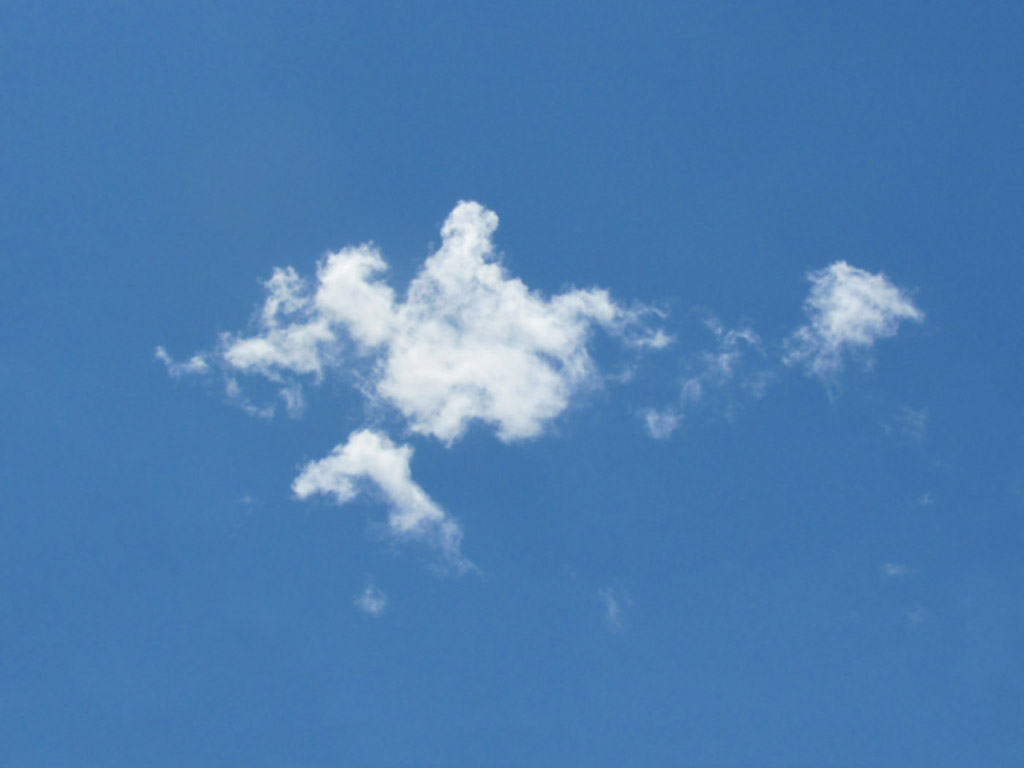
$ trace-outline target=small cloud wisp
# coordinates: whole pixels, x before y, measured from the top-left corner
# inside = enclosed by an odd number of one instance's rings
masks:
[[[387,595],[374,584],[371,583],[366,586],[364,590],[356,595],[354,602],[355,607],[367,614],[375,618],[379,617],[385,612],[388,600]]]

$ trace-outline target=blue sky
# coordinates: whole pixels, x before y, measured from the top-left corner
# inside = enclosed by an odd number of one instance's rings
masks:
[[[0,7],[0,251],[3,255],[0,504],[0,764],[16,766],[1016,765],[1024,758],[1024,455],[1021,441],[1022,239],[1024,9],[1015,3],[306,3],[13,3]]]

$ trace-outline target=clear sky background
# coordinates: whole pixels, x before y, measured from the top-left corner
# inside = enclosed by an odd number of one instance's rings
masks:
[[[12,766],[1010,766],[1024,762],[1024,453],[1022,449],[1024,6],[1016,2],[698,3],[30,3],[0,4],[0,351],[0,764]],[[518,314],[472,286],[414,296],[442,254],[466,254],[440,229],[461,200],[477,201],[501,220],[474,268],[510,292],[521,278],[535,316],[568,339],[560,353],[530,345]],[[351,295],[313,305],[326,254],[372,241],[389,270],[357,285],[395,290],[379,327]],[[272,361],[287,328],[327,329],[329,341],[302,348],[321,375]],[[292,483],[361,429],[379,440],[351,450],[298,499]],[[274,269],[292,266],[291,316],[259,320]],[[437,371],[491,383],[442,382],[434,400],[464,410],[444,435],[424,392]],[[608,309],[554,315],[552,297],[605,288]],[[449,348],[424,331],[455,316]],[[527,382],[499,408],[495,390]]]

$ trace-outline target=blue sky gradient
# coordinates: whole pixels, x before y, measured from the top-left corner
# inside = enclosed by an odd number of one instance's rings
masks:
[[[0,501],[0,764],[15,766],[709,766],[1018,765],[1024,758],[1024,512],[1022,262],[1024,6],[1013,3],[305,3],[10,3],[0,6],[0,237],[6,293],[0,309]],[[579,314],[584,330],[570,351],[594,364],[533,434],[503,434],[501,418],[472,418],[448,440],[385,392],[381,370],[425,326],[394,320],[379,346],[360,353],[351,322],[331,321],[338,348],[317,347],[323,378],[268,367],[271,378],[231,364],[229,341],[268,333],[258,320],[273,270],[290,266],[314,288],[325,255],[372,241],[399,306],[446,240],[440,231],[459,201],[476,201],[501,218],[487,258],[544,300],[593,288],[607,290],[617,320]],[[460,529],[467,568],[454,567],[428,525],[397,536],[388,516],[402,511],[366,472],[351,470],[360,495],[339,506],[328,487],[299,500],[292,487],[302,471],[365,428],[409,449],[409,477]],[[850,315],[822,337],[807,299],[828,268],[845,261],[855,269],[822,295],[848,299],[869,284],[880,324],[852,346]],[[423,307],[421,318],[449,317],[459,301],[498,317],[489,299],[457,291]],[[278,389],[301,384],[305,408],[289,418]],[[205,374],[181,372],[155,358],[159,346],[172,366],[203,355]],[[427,366],[411,367],[406,378],[418,398]],[[801,326],[817,344],[792,357]],[[662,413],[660,440],[644,421]],[[674,342],[645,345],[659,329]],[[536,364],[564,369],[545,351]]]

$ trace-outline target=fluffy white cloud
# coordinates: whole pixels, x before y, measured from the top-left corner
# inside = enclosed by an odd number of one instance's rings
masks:
[[[476,422],[489,426],[503,442],[537,437],[582,394],[600,385],[603,379],[589,351],[594,332],[600,329],[630,349],[660,349],[674,341],[653,325],[661,315],[648,307],[619,305],[604,289],[574,289],[547,297],[507,273],[495,252],[492,237],[499,223],[496,214],[475,202],[459,202],[441,228],[441,243],[400,295],[385,280],[388,266],[374,244],[362,244],[325,255],[308,281],[290,267],[275,270],[265,285],[267,295],[251,334],[222,334],[217,350],[177,363],[159,346],[155,352],[173,377],[221,370],[228,399],[255,416],[270,417],[276,408],[251,402],[239,383],[242,374],[258,374],[271,382],[290,416],[304,411],[303,377],[319,382],[336,371],[350,377],[372,403],[387,405],[401,416],[410,431],[453,444]],[[411,477],[411,446],[394,444],[380,432],[360,429],[323,459],[306,464],[292,485],[300,499],[322,492],[344,505],[366,488],[376,488],[389,504],[388,528],[395,536],[427,540],[462,570],[472,566],[460,555],[461,528]],[[902,319],[922,320],[923,314],[888,279],[839,262],[808,276],[813,286],[804,306],[810,321],[785,341],[787,364],[803,363],[811,373],[824,376],[840,369],[846,349],[869,349],[878,338],[894,335]],[[694,358],[677,402],[666,408],[639,412],[650,435],[667,439],[677,427],[687,406],[719,394],[729,416],[734,408],[731,391],[740,388],[759,398],[773,374],[764,370],[748,376],[747,354],[765,355],[760,338],[748,328],[729,330],[709,319],[718,346]],[[603,590],[609,626],[618,626],[627,593]]]
[[[884,274],[873,274],[840,261],[824,269],[807,275],[812,287],[804,306],[809,322],[787,339],[783,360],[788,365],[804,363],[809,373],[825,377],[840,371],[844,352],[849,349],[869,350],[878,338],[894,337],[902,320],[923,321],[924,315],[901,290],[892,284]]]
[[[386,343],[396,333],[394,295],[391,288],[377,280],[378,276],[387,271],[387,265],[379,253],[371,245],[361,245],[331,254],[318,266],[318,287],[315,298],[315,309],[329,322],[345,327],[353,339],[366,350]]]
[[[574,289],[547,299],[510,275],[495,258],[492,236],[499,222],[495,213],[474,202],[462,202],[452,211],[441,230],[442,246],[428,258],[410,285],[404,301],[397,301],[393,290],[381,280],[388,267],[372,244],[349,248],[328,255],[318,266],[316,284],[311,286],[291,269],[277,270],[266,284],[268,293],[255,336],[222,336],[221,359],[230,369],[267,376],[277,382],[286,373],[323,376],[324,370],[342,363],[342,339],[348,339],[352,361],[370,362],[367,393],[399,410],[414,431],[452,443],[476,420],[491,425],[503,441],[534,437],[567,408],[574,396],[601,381],[587,347],[593,329],[599,326],[632,348],[662,348],[672,341],[668,335],[647,325],[651,309],[621,307],[602,289]],[[282,394],[288,403],[301,402],[294,388]]]
[[[352,501],[368,481],[379,490],[391,507],[388,518],[388,530],[397,538],[422,540],[438,548],[448,562],[462,571],[473,566],[460,555],[461,529],[457,522],[435,503],[411,477],[410,463],[414,450],[408,445],[395,446],[384,434],[369,430],[361,430],[351,434],[345,444],[339,444],[327,457],[307,464],[293,482],[292,490],[301,500],[318,493],[332,496],[339,505]]]
[[[355,597],[354,604],[357,608],[374,617],[377,617],[383,614],[387,605],[387,595],[372,583],[367,585],[365,589]]]
[[[508,274],[495,254],[492,237],[499,221],[495,213],[474,202],[459,202],[442,226],[440,247],[425,262],[401,298],[385,281],[388,265],[372,243],[346,248],[323,257],[312,280],[303,278],[291,267],[276,269],[265,283],[266,297],[251,334],[222,334],[216,351],[176,364],[162,347],[156,350],[172,376],[207,372],[215,365],[223,374],[227,399],[252,415],[271,418],[275,403],[254,404],[239,384],[241,374],[256,374],[273,382],[289,416],[298,416],[304,411],[303,376],[319,382],[334,371],[350,377],[371,402],[395,408],[412,432],[435,437],[450,446],[476,421],[491,426],[503,442],[536,437],[582,393],[603,381],[588,350],[593,332],[599,327],[630,349],[660,349],[673,339],[647,322],[660,313],[642,306],[623,307],[600,289],[573,289],[548,298]],[[298,497],[329,493],[341,505],[351,500],[366,483],[377,487],[392,507],[387,524],[394,535],[429,540],[462,569],[471,565],[458,553],[462,530],[410,477],[411,447],[395,445],[381,433],[366,430],[355,432],[328,456],[304,467],[292,486]],[[664,418],[660,429],[670,429]]]
[[[474,418],[492,424],[504,441],[538,435],[546,422],[563,412],[575,392],[596,381],[596,372],[586,346],[591,327],[596,324],[616,332],[631,320],[602,290],[574,290],[548,300],[529,290],[520,280],[508,277],[500,264],[488,259],[492,254],[491,234],[497,225],[497,217],[477,204],[463,203],[455,209],[442,230],[443,243],[411,285],[407,302],[396,310],[394,327],[377,392],[397,406],[410,421],[413,429],[449,442],[459,437]]]
[[[249,373],[260,373],[278,382],[283,371],[322,376],[324,365],[335,358],[336,338],[325,318],[318,316],[313,307],[308,285],[297,274],[292,267],[277,269],[265,284],[268,294],[259,318],[260,333],[249,338],[225,333],[221,338],[221,352],[223,359],[230,368]]]

